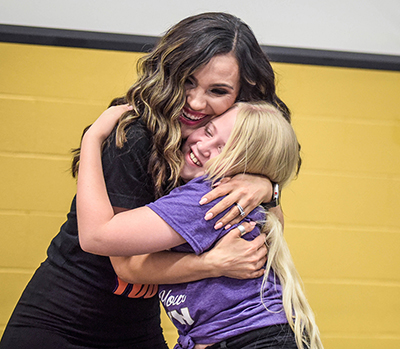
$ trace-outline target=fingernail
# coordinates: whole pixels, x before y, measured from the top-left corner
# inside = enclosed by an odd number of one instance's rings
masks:
[[[200,205],[202,205],[206,203],[208,201],[207,198],[203,197],[199,202]]]
[[[248,223],[252,226],[255,226],[256,224],[256,222],[255,221],[251,221]]]
[[[213,213],[209,212],[205,215],[204,219],[206,220],[210,220],[213,216]]]
[[[227,224],[229,225],[226,225],[224,229],[227,230],[230,228],[231,228],[231,224]]]
[[[216,228],[216,230],[221,228],[223,226],[222,222],[217,223],[214,227],[215,230]]]

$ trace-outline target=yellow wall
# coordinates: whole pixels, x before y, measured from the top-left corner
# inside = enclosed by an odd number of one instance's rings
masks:
[[[277,72],[280,95],[293,110],[293,122],[303,148],[304,164],[299,178],[284,192],[283,203],[286,219],[285,233],[297,266],[304,280],[306,291],[317,318],[325,348],[400,348],[400,328],[398,318],[400,310],[400,215],[400,104],[398,100],[400,85],[400,73],[392,72],[284,64],[273,64]],[[47,245],[63,222],[75,189],[75,182],[69,175],[69,150],[78,145],[82,129],[98,116],[113,97],[121,95],[135,79],[135,61],[140,55],[133,53],[0,43],[0,189],[2,194],[0,200],[0,331],[2,331],[26,283],[45,255]],[[164,314],[163,321],[168,341],[172,345],[177,335]]]

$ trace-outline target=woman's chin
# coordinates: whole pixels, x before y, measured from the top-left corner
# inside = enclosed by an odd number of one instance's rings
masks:
[[[184,139],[188,137],[192,132],[206,124],[210,118],[209,117],[205,118],[202,119],[195,122],[188,122],[188,120],[183,117],[180,117],[179,119],[181,126],[181,130],[182,138]]]

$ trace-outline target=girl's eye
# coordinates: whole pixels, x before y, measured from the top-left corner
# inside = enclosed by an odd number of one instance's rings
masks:
[[[209,127],[206,127],[205,130],[205,134],[210,137],[212,137],[212,133]]]

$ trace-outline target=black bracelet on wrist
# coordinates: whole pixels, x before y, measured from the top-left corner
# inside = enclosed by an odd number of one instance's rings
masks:
[[[279,204],[279,187],[278,183],[273,183],[272,181],[273,191],[272,199],[271,201],[267,203],[263,203],[262,206],[266,209],[267,209],[278,206]]]

